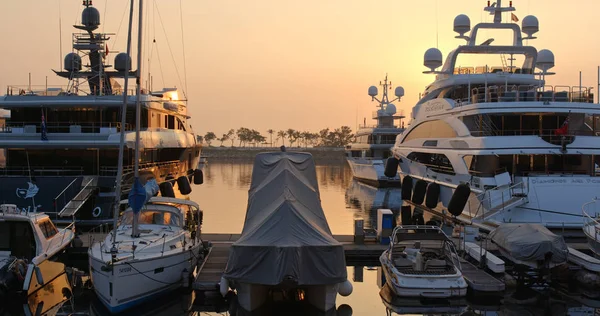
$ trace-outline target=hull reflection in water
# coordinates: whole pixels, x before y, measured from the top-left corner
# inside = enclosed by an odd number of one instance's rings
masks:
[[[376,188],[358,181],[354,179],[347,188],[346,191],[346,204],[350,207],[358,210],[365,220],[365,228],[376,228],[377,213],[377,209],[385,209],[398,210],[402,207],[401,188]]]
[[[44,261],[37,266],[39,270],[38,274],[41,275],[41,279],[37,278],[36,273],[32,273],[30,277],[24,280],[29,282],[29,286],[28,290],[14,296],[12,296],[13,300],[0,306],[0,315],[56,315],[72,296],[72,289],[63,263],[48,261]]]
[[[174,316],[193,315],[192,308],[195,296],[193,291],[182,289],[183,290],[178,290],[159,299],[124,312],[123,315],[156,316]],[[89,316],[106,316],[113,315],[96,297],[89,306]]]
[[[394,313],[399,314],[460,314],[467,311],[467,300],[464,298],[440,299],[432,299],[426,300],[418,298],[397,297],[387,282],[381,289],[379,293],[383,303],[386,307],[388,314]]]

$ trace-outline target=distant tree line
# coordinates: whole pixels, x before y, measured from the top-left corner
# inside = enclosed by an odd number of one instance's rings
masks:
[[[232,129],[218,137],[214,132],[207,132],[204,136],[204,140],[210,147],[215,142],[219,142],[218,146],[222,147],[229,141],[231,142],[230,146],[234,147],[236,139],[238,147],[255,146],[270,146],[270,147],[282,145],[290,147],[344,147],[354,141],[354,135],[350,127],[346,126],[342,126],[333,130],[326,128],[314,133],[306,131],[299,131],[292,129],[282,130],[276,131],[272,129],[267,130],[268,138],[256,130],[243,127],[236,130]]]

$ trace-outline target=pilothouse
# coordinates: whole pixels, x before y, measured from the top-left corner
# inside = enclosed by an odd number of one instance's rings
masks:
[[[414,195],[427,194],[428,207],[450,212],[466,223],[473,223],[491,228],[505,222],[540,223],[548,227],[581,227],[582,221],[579,209],[582,201],[590,200],[600,192],[600,181],[595,168],[600,152],[599,123],[600,107],[594,103],[593,88],[568,85],[547,85],[546,80],[555,64],[554,54],[549,50],[525,45],[523,40],[533,41],[540,27],[536,16],[524,16],[520,26],[511,0],[509,7],[502,7],[502,0],[483,9],[495,17],[492,23],[478,23],[471,29],[470,19],[465,15],[458,15],[454,21],[454,31],[458,33],[456,38],[467,41],[450,52],[444,62],[441,52],[435,48],[429,49],[424,55],[424,64],[429,70],[423,73],[436,75],[436,80],[428,86],[411,112],[411,123],[404,133],[397,137],[393,150],[404,186],[414,187]],[[494,45],[494,38],[478,38],[484,29],[486,34],[511,31],[512,44]],[[474,61],[486,61],[482,64],[465,64]],[[433,184],[441,189],[428,190]]]

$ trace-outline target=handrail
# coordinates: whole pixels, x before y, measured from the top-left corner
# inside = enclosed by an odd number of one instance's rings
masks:
[[[68,188],[72,186],[72,185],[79,179],[75,178],[53,199],[54,212],[57,213],[58,213],[57,207],[57,203],[56,202],[60,196],[64,194]],[[66,204],[66,199],[65,201],[65,206]]]
[[[511,198],[515,194],[515,190],[519,185],[521,188],[521,194],[528,195],[529,192],[525,192],[525,187],[523,182],[519,182],[508,186],[498,186],[487,190],[480,194],[475,197],[479,201],[479,205],[475,214],[472,218],[476,218],[479,214],[479,211],[482,210],[482,219],[485,219],[484,203],[489,202],[489,210],[499,205],[504,205],[505,200],[504,198],[505,192],[509,192]],[[492,191],[498,191],[502,190],[500,193],[500,197],[492,197]],[[497,205],[492,205],[492,201],[496,199],[500,199],[501,203]],[[504,210],[505,205],[502,209]],[[527,185],[527,189],[529,188]]]
[[[598,200],[597,196],[590,202],[588,202],[582,205],[582,207],[584,234],[590,238],[594,238],[595,241],[598,241],[598,239],[600,232],[600,222],[599,222],[594,218],[589,215],[586,211],[587,207],[592,204],[596,203]],[[594,226],[594,236],[589,235],[587,229],[585,229],[589,226]]]

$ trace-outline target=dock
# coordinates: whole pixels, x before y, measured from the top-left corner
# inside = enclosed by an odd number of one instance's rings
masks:
[[[203,239],[211,242],[212,246],[203,264],[199,267],[199,271],[193,283],[193,290],[210,292],[211,291],[218,291],[218,285],[227,264],[230,246],[240,237],[240,234],[203,234]],[[354,236],[350,235],[334,235],[334,238],[342,244],[344,249],[347,264],[351,265],[360,263],[365,264],[372,264],[379,265],[379,256],[389,246],[373,242],[366,242],[362,244],[358,244],[354,243]]]
[[[477,267],[471,263],[461,258],[460,261],[462,274],[470,289],[478,292],[487,293],[497,293],[505,291],[505,284],[492,276],[483,270]]]

